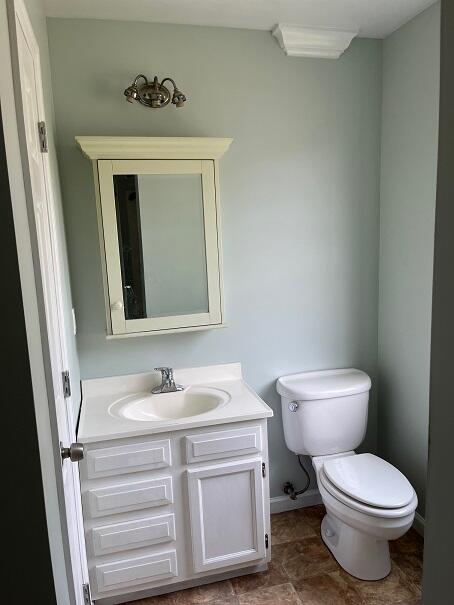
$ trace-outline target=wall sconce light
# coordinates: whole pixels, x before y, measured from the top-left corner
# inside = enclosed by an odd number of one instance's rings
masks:
[[[173,79],[166,77],[159,83],[157,75],[154,77],[153,82],[149,82],[145,75],[139,74],[128,88],[125,89],[124,94],[128,102],[137,101],[143,105],[148,107],[155,108],[165,107],[170,102],[178,108],[183,106],[186,101],[186,97],[177,87]],[[169,81],[173,87],[173,93],[171,94],[168,88],[164,84]],[[138,84],[138,80],[143,80],[143,83]]]

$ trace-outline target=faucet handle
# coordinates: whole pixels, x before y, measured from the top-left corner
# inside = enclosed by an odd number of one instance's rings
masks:
[[[155,371],[160,371],[163,377],[169,377],[172,373],[172,368],[168,367],[157,367],[156,366]]]

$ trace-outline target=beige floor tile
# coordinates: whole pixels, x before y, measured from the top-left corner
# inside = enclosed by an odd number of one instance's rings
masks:
[[[340,572],[342,578],[349,584],[354,587],[362,599],[365,605],[393,605],[408,600],[420,598],[420,592],[418,588],[409,581],[405,575],[397,565],[393,564],[390,574],[382,580],[378,581],[364,581],[354,578],[342,570]]]
[[[244,594],[239,596],[240,605],[302,605],[300,600],[292,584],[288,583],[284,584],[263,589],[261,588]]]
[[[291,582],[298,582],[306,578],[324,573],[329,573],[338,569],[337,563],[319,537],[310,537],[302,540],[278,545],[274,547],[273,552],[274,560],[282,565],[286,574]]]
[[[409,581],[420,589],[422,584],[423,564],[422,556],[416,553],[408,553],[403,554],[399,553],[392,553],[392,561],[403,571]]]
[[[328,574],[323,574],[304,579],[294,586],[303,605],[363,605],[363,601],[355,588],[347,583],[341,576],[340,572],[336,571]]]
[[[233,588],[230,581],[223,581],[187,589],[176,593],[175,594],[175,605],[205,605],[214,601],[220,601],[227,602],[227,599],[234,596]]]
[[[271,562],[268,566],[267,570],[263,572],[246,575],[231,579],[231,581],[234,591],[237,595],[252,591],[261,588],[287,583],[288,579],[282,566],[276,562]]]
[[[410,529],[404,536],[397,540],[390,541],[390,552],[393,553],[399,552],[400,553],[416,553],[422,556],[424,545],[424,540],[414,529]]]
[[[300,509],[301,513],[307,524],[311,526],[315,531],[318,536],[320,533],[320,528],[322,520],[326,513],[325,506],[320,504],[316,506]]]
[[[205,605],[240,605],[239,597],[237,596],[230,596],[224,598],[220,600],[211,601]]]
[[[311,536],[315,536],[314,523],[311,517],[312,525],[308,522],[308,518],[302,513],[303,509],[298,509],[289,512],[272,515],[271,520],[271,540],[272,546],[305,538]]]

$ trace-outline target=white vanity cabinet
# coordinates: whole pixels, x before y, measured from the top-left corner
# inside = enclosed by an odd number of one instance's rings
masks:
[[[258,419],[182,430],[139,437],[127,438],[85,444],[85,456],[80,465],[84,522],[92,598],[100,603],[122,602],[121,596],[135,593],[135,597],[158,594],[217,579],[263,568],[268,558],[269,504],[267,438],[266,419]]]

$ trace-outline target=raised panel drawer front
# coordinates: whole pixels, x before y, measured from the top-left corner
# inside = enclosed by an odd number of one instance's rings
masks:
[[[101,593],[131,587],[164,579],[177,576],[177,561],[176,550],[137,557],[94,566],[95,570],[98,593]]]
[[[91,479],[125,473],[163,468],[171,466],[171,457],[170,442],[167,438],[166,440],[152,441],[141,443],[137,443],[98,449],[88,451],[86,457],[87,478]]]
[[[97,517],[120,513],[124,512],[165,505],[173,502],[172,477],[165,477],[163,478],[125,483],[101,488],[91,489],[85,495],[88,501],[88,507],[91,517]]]
[[[125,550],[144,547],[175,540],[175,521],[174,514],[169,514],[153,517],[149,517],[137,520],[114,524],[96,527],[92,529],[92,536],[94,552],[97,556]]]
[[[186,437],[186,459],[188,463],[252,454],[261,452],[262,446],[261,430],[260,426],[252,426],[254,427],[241,428],[194,435],[190,435]]]
[[[262,459],[256,458],[248,460],[228,462],[211,466],[187,470],[191,534],[192,538],[193,566],[195,572],[222,568],[241,563],[256,561],[266,556],[265,543],[263,487],[263,481],[261,469]]]

